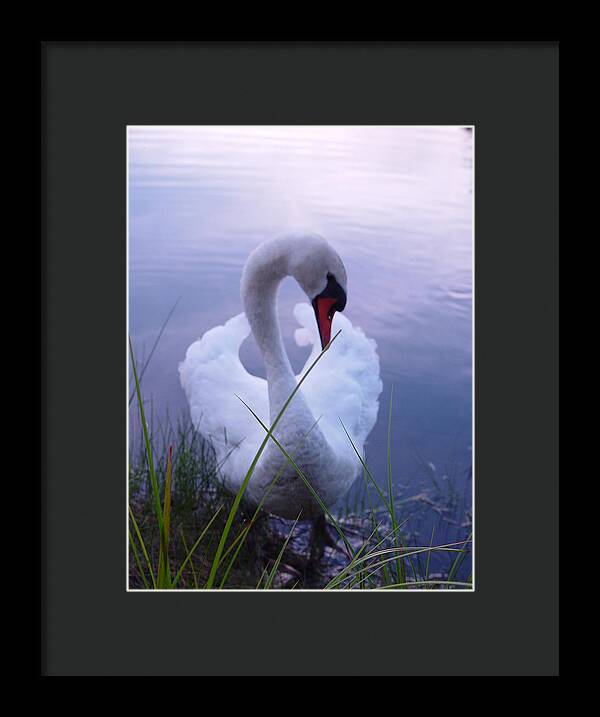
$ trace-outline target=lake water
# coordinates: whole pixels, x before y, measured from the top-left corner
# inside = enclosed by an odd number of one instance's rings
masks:
[[[470,531],[472,442],[472,309],[473,135],[463,127],[177,127],[129,127],[129,331],[139,356],[148,353],[168,312],[178,303],[143,379],[144,395],[151,397],[154,414],[175,416],[188,410],[177,369],[189,345],[206,331],[241,311],[239,285],[242,268],[250,251],[263,240],[291,231],[317,232],[327,238],[340,253],[348,272],[348,302],[344,314],[377,342],[383,386],[378,422],[367,443],[367,459],[380,485],[387,483],[387,415],[390,391],[393,384],[392,451],[395,490],[417,540],[428,542],[434,525],[437,540],[466,537]],[[292,305],[307,299],[293,280],[287,279],[280,292],[280,315],[285,342],[295,371],[302,368],[309,350],[295,346]],[[242,361],[251,372],[264,376],[261,358],[251,338],[242,347]]]

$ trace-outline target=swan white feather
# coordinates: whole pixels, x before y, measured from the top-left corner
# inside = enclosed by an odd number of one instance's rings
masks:
[[[242,398],[268,426],[293,387],[322,350],[313,307],[306,303],[296,304],[293,314],[300,325],[295,334],[296,344],[313,348],[299,376],[293,376],[280,337],[278,323],[275,332],[276,313],[275,299],[279,280],[292,271],[310,297],[322,289],[325,269],[337,263],[329,253],[333,251],[321,237],[294,235],[263,244],[249,257],[242,281],[242,297],[246,311],[211,329],[189,347],[179,369],[181,382],[189,402],[192,421],[200,433],[212,441],[227,487],[237,491],[266,433],[238,397]],[[349,489],[359,472],[360,463],[344,431],[343,424],[360,452],[377,418],[378,400],[382,387],[375,341],[366,337],[363,331],[338,312],[333,315],[332,332],[342,331],[305,381],[275,430],[276,437],[294,458],[326,505],[331,506]],[[280,475],[263,506],[271,512],[288,518],[317,516],[321,510],[295,471],[271,441],[259,460],[246,492],[246,499],[257,505],[279,471]],[[239,359],[240,346],[252,330],[265,357],[267,380],[250,374]],[[269,294],[264,278],[269,271],[275,276],[273,294],[265,299],[258,294]],[[345,283],[345,270],[342,265],[335,268]],[[318,276],[311,285],[310,273]],[[279,340],[278,350],[269,348]],[[252,317],[252,329],[246,314]],[[320,266],[319,259],[328,266]]]

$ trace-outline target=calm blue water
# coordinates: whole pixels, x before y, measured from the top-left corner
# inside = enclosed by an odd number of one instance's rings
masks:
[[[472,132],[454,127],[136,127],[129,130],[129,329],[138,354],[148,353],[169,310],[180,300],[144,377],[143,388],[158,416],[168,408],[172,417],[187,409],[176,370],[189,344],[207,330],[240,312],[239,281],[246,256],[261,241],[289,231],[315,231],[334,243],[348,271],[348,301],[345,314],[377,342],[384,386],[378,422],[367,444],[367,458],[379,483],[387,482],[386,446],[388,400],[393,383],[392,450],[395,489],[417,538],[428,543],[432,527],[436,526],[436,541],[470,533],[472,438]],[[284,281],[280,297],[280,316],[287,347],[295,370],[301,369],[309,351],[294,345],[292,306],[307,299],[292,279]],[[250,339],[243,347],[242,360],[251,372],[265,376],[257,348]],[[426,499],[409,500],[426,492]]]

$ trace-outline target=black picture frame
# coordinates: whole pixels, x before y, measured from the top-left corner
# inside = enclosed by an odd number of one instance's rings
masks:
[[[41,44],[42,214],[42,288],[41,657],[40,674],[47,676],[526,676],[558,674],[558,42],[484,42],[209,42],[101,42],[45,41]],[[126,591],[126,556],[123,533],[126,482],[126,367],[125,324],[126,246],[125,127],[134,124],[458,124],[475,125],[475,291],[476,589],[473,593],[299,594],[214,593],[139,594]]]

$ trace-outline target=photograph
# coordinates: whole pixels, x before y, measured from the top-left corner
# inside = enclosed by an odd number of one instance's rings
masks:
[[[127,329],[123,344],[127,430],[123,548],[126,554],[127,591],[168,591],[475,592],[474,356],[475,125],[127,125],[123,174],[127,206]]]

